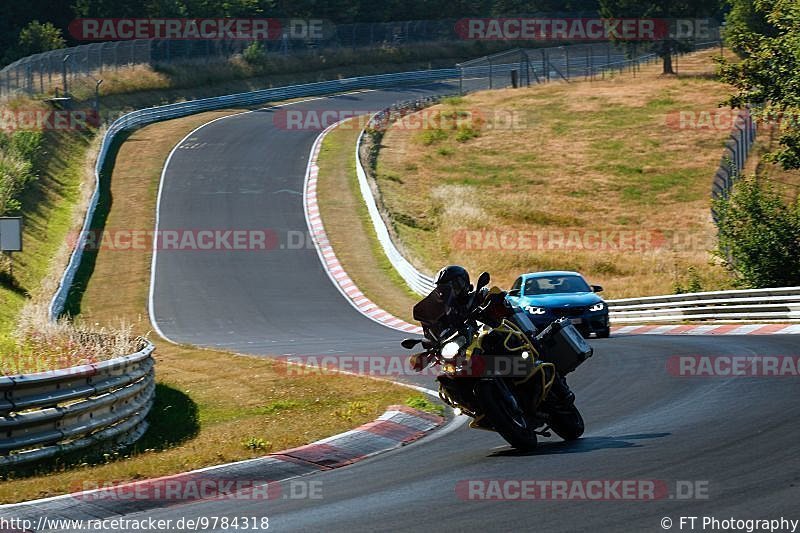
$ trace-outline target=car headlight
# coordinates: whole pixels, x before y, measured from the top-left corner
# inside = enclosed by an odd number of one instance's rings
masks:
[[[442,347],[441,352],[442,357],[446,359],[452,359],[459,353],[460,347],[459,343],[452,341],[447,343]]]
[[[603,302],[599,302],[599,303],[592,305],[589,309],[590,312],[602,311],[605,307],[605,303]]]
[[[536,315],[541,315],[546,314],[546,308],[540,307],[530,306],[525,307],[525,309],[528,313]]]

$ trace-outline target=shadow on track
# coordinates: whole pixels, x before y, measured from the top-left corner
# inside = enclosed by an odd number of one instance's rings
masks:
[[[592,452],[597,450],[608,449],[639,448],[645,445],[630,441],[660,438],[670,435],[670,433],[647,433],[617,436],[588,437],[569,442],[563,441],[549,442],[541,442],[534,451],[522,451],[511,448],[507,448],[491,453],[488,457],[528,456]]]

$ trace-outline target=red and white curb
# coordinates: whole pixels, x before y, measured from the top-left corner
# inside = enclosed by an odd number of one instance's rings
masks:
[[[422,334],[422,330],[419,326],[411,324],[393,315],[382,309],[363,294],[344,270],[335,253],[326,234],[320,214],[317,196],[317,184],[319,169],[317,161],[323,140],[330,131],[342,122],[339,122],[328,127],[317,137],[312,148],[307,168],[304,187],[304,208],[309,231],[325,270],[334,284],[350,303],[360,312],[372,320],[394,329],[410,333]]]
[[[739,335],[769,335],[800,334],[800,324],[747,324],[743,325],[735,324],[711,324],[707,325],[632,325],[612,328],[612,333],[619,335]]]
[[[386,412],[377,419],[350,431],[303,446],[274,453],[258,458],[210,467],[174,475],[122,484],[97,482],[100,488],[16,504],[0,505],[0,519],[30,520],[35,525],[44,515],[49,519],[66,519],[79,520],[104,518],[197,501],[233,499],[252,499],[267,500],[291,497],[281,483],[304,475],[328,470],[352,464],[377,454],[406,445],[421,438],[444,423],[443,417],[400,405],[387,407]]]

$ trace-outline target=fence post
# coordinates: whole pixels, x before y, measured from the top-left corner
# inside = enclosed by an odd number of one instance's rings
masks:
[[[67,61],[69,60],[70,54],[66,54],[62,61],[62,85],[64,96],[66,97],[68,93],[67,70]]]
[[[526,86],[530,88],[530,71],[531,67],[530,63],[530,59],[526,51],[525,55],[526,73]]]
[[[543,70],[545,71],[545,81],[548,82],[550,81],[550,75],[548,65],[547,63],[546,52],[544,48],[539,52],[541,53]]]

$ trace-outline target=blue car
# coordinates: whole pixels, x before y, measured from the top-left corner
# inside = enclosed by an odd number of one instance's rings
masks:
[[[508,299],[514,304],[523,308],[539,330],[545,327],[555,320],[564,317],[569,318],[578,330],[587,338],[592,332],[601,338],[608,338],[610,333],[608,306],[597,293],[603,290],[601,286],[590,286],[579,273],[568,271],[549,271],[523,274],[515,281],[508,293]]]

